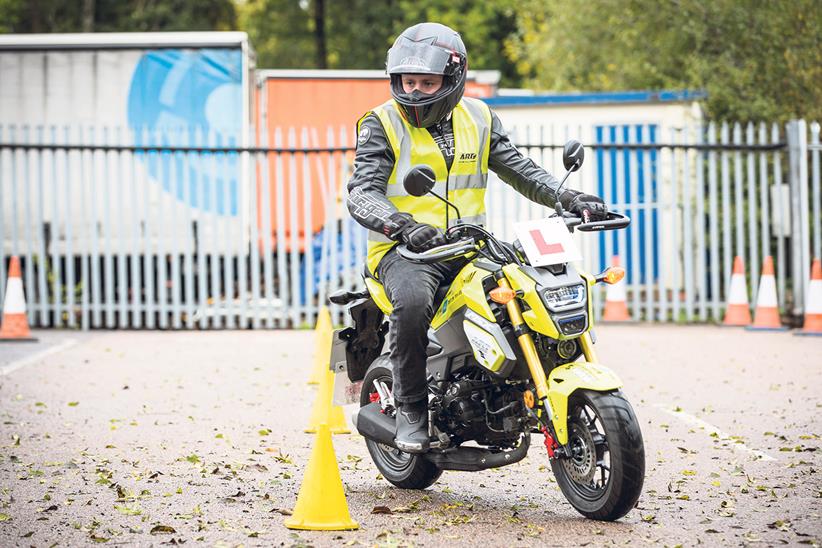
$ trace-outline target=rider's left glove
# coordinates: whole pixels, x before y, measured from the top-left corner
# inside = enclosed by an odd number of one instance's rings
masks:
[[[404,213],[394,213],[389,217],[389,221],[385,225],[386,236],[393,240],[405,243],[411,251],[417,252],[421,252],[446,243],[444,232],[440,229],[429,224],[416,222],[410,214]]]
[[[566,190],[559,199],[564,209],[585,219],[592,221],[606,220],[608,211],[607,205],[597,196],[583,193],[571,190]]]

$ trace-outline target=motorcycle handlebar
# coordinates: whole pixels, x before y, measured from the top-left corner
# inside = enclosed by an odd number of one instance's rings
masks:
[[[606,219],[594,221],[584,222],[583,218],[566,212],[563,215],[566,226],[570,228],[574,228],[580,231],[587,232],[606,230],[612,230],[624,228],[630,225],[631,219],[624,215],[613,212],[608,212]]]
[[[478,251],[477,240],[472,237],[463,237],[439,246],[420,252],[416,252],[409,249],[406,244],[397,245],[397,250],[400,256],[412,262],[424,264],[434,263],[456,259]],[[583,218],[564,211],[563,218],[568,229],[575,229],[585,232],[620,229],[629,226],[631,221],[629,217],[613,212],[609,212],[604,220],[584,222]],[[449,235],[455,235],[461,228],[465,230],[466,226],[449,228]]]

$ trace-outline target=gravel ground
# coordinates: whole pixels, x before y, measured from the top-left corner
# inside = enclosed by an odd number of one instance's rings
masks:
[[[28,347],[0,345],[0,546],[81,545],[95,543],[148,545],[175,544],[231,546],[310,545],[536,546],[663,545],[818,545],[822,540],[822,482],[819,475],[822,395],[822,339],[708,327],[638,326],[604,326],[598,330],[600,359],[619,373],[640,420],[646,445],[647,475],[639,506],[616,524],[582,519],[564,499],[553,479],[542,443],[533,443],[528,459],[503,469],[474,473],[446,472],[436,484],[424,492],[398,490],[379,477],[359,435],[333,436],[351,515],[362,527],[354,532],[292,532],[281,525],[294,503],[314,438],[304,433],[316,389],[306,384],[313,346],[312,331],[227,332],[38,332],[42,342]],[[375,506],[387,506],[393,514],[371,514]]]

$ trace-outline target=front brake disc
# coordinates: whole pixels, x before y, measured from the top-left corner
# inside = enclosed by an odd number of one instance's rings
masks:
[[[596,455],[594,442],[590,430],[583,424],[578,421],[573,421],[569,426],[570,433],[568,446],[571,448],[572,456],[559,460],[570,477],[577,483],[585,485],[592,483],[596,470]]]

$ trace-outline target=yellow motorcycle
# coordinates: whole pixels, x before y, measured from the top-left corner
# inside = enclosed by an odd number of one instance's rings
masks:
[[[642,434],[633,409],[619,389],[623,384],[615,373],[599,363],[594,347],[591,288],[598,283],[617,283],[624,275],[623,269],[613,267],[594,277],[578,270],[568,262],[546,261],[538,252],[558,249],[537,229],[529,229],[534,241],[501,242],[480,225],[458,224],[445,231],[448,243],[418,254],[401,245],[397,251],[407,260],[425,263],[460,260],[466,263],[450,286],[441,287],[436,296],[427,352],[430,450],[421,454],[404,453],[394,446],[396,406],[392,396],[393,370],[385,346],[392,306],[377,278],[365,275],[366,292],[338,292],[330,297],[331,302],[347,305],[354,326],[336,331],[330,364],[351,395],[358,392],[360,405],[353,420],[382,476],[400,488],[423,489],[434,483],[444,470],[476,471],[513,464],[527,456],[531,434],[542,434],[555,478],[567,500],[584,516],[600,520],[618,520],[634,507],[643,486],[645,462]],[[551,224],[561,224],[567,238],[572,230],[595,231],[625,228],[631,220],[613,212],[603,221],[592,221],[568,214],[558,205]],[[432,192],[433,172],[426,166],[416,166],[403,181],[407,191],[417,196]],[[565,180],[582,165],[584,149],[577,141],[570,141],[564,148]]]

